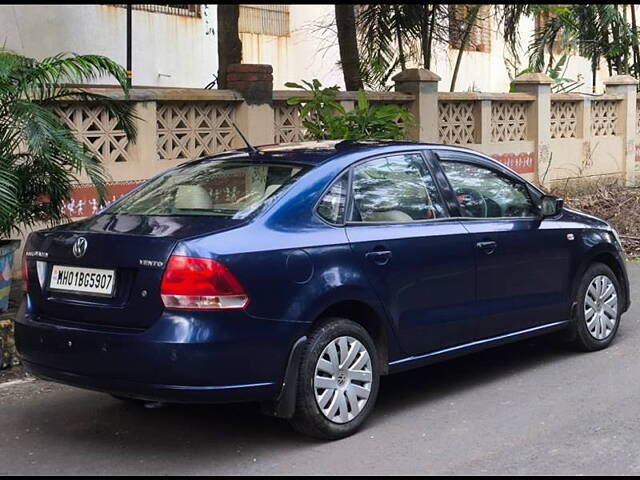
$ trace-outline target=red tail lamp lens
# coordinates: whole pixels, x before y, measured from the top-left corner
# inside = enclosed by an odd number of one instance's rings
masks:
[[[161,286],[161,297],[166,308],[173,309],[240,309],[246,306],[249,299],[244,289],[232,273],[222,264],[210,259],[198,258],[183,256],[171,256],[163,276]]]

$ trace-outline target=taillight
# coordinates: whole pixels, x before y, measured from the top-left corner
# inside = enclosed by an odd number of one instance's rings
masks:
[[[26,256],[22,256],[22,272],[23,290],[25,293],[28,289],[28,267],[27,260]]]
[[[244,289],[230,271],[222,264],[213,260],[183,256],[171,256],[163,276],[161,286],[161,297],[166,308],[173,309],[237,309],[244,308],[249,300]]]

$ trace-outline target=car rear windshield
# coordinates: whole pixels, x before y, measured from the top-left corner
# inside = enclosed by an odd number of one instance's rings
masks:
[[[203,216],[215,216],[242,219],[257,211],[275,194],[294,182],[311,167],[304,165],[284,164],[230,160],[228,161],[211,161],[185,165],[169,172],[147,183],[137,191],[117,202],[103,212],[107,214]]]

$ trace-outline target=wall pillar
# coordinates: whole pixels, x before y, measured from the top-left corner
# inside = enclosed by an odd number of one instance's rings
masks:
[[[274,112],[271,104],[266,104],[259,105],[255,104],[251,105],[243,102],[237,107],[235,116],[236,120],[236,124],[242,133],[253,146],[266,145],[270,145],[274,143],[275,135]],[[242,139],[238,136],[235,141],[234,147],[239,148],[243,148],[247,146]]]
[[[353,100],[340,100],[339,102],[341,105],[347,112],[355,110],[355,101]]]
[[[127,164],[129,178],[119,178],[116,180],[141,179],[146,179],[169,167],[165,164],[158,161],[157,144],[157,105],[156,101],[144,101],[135,103],[134,114],[138,117],[136,121],[137,129],[137,138],[135,143],[129,146],[130,160]]]
[[[272,105],[273,97],[273,70],[271,65],[248,64],[232,64],[227,67],[227,88],[241,92],[245,100],[238,107],[235,113],[236,124],[248,141],[254,146],[273,144],[275,140],[275,133],[274,114]],[[235,147],[242,148],[246,146],[243,140],[238,136],[235,141]]]
[[[489,144],[492,140],[491,115],[491,100],[481,100],[474,103],[474,116],[476,120],[475,139],[476,143],[483,145]]]
[[[409,109],[413,117],[415,125],[409,131],[409,135],[410,139],[420,142],[439,142],[439,136],[438,87],[438,82],[442,79],[437,74],[425,69],[413,68],[415,69],[407,69],[395,75],[392,79],[395,83],[395,90],[399,92],[414,94],[416,98],[411,103]]]
[[[626,185],[634,185],[636,180],[635,169],[636,145],[638,144],[636,120],[637,98],[637,88],[638,82],[634,77],[627,75],[616,75],[605,81],[606,91],[607,94],[619,95],[624,98],[620,103],[618,121],[618,130],[617,134],[621,135],[623,140],[623,169]]]
[[[548,185],[550,179],[544,178],[544,173],[552,161],[550,144],[551,136],[551,127],[550,123],[551,111],[551,85],[554,80],[542,73],[528,73],[516,77],[512,82],[515,91],[536,96],[534,102],[528,107],[527,136],[529,140],[533,140],[535,146],[536,164],[534,178],[537,183],[544,186]]]

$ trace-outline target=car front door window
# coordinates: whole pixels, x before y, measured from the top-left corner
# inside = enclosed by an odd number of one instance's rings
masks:
[[[447,176],[456,196],[462,216],[480,218],[521,217],[535,217],[537,213],[536,208],[530,197],[525,185],[491,170],[469,163],[449,161],[442,161],[441,164]]]

